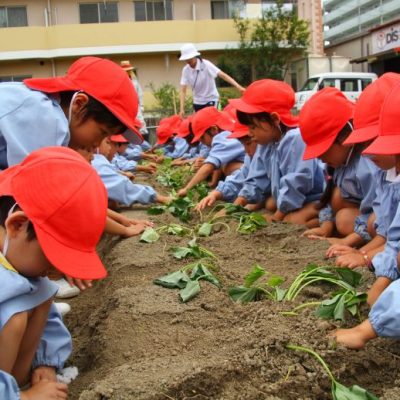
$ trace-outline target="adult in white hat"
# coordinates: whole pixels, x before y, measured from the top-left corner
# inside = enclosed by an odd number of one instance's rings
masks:
[[[216,86],[215,80],[218,76],[242,92],[246,89],[240,85],[231,77],[209,61],[200,57],[200,53],[192,43],[187,43],[180,48],[181,54],[179,60],[187,62],[182,71],[180,94],[180,115],[184,116],[184,107],[187,88],[190,85],[193,95],[193,108],[195,112],[205,107],[212,106],[218,107],[219,95]]]

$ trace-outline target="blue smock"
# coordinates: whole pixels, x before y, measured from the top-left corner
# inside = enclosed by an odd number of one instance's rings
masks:
[[[367,227],[368,219],[373,210],[373,203],[376,197],[376,185],[372,182],[377,182],[382,179],[380,175],[384,172],[378,168],[371,160],[356,153],[351,159],[348,165],[336,168],[333,175],[333,179],[335,186],[339,188],[343,199],[354,203],[359,204],[360,215],[356,219],[354,225],[354,231],[365,241],[371,240]],[[330,220],[334,221],[333,211],[330,205],[321,210],[319,215],[320,223]]]
[[[130,142],[124,154],[123,155],[126,159],[136,161],[140,161],[142,158],[141,154],[146,151],[150,149],[151,149],[152,146],[145,140],[140,144],[135,145],[131,143]]]
[[[369,313],[369,320],[378,336],[392,338],[400,339],[400,280],[396,280],[389,285],[381,294],[373,305]]]
[[[2,330],[11,317],[18,313],[28,311],[38,306],[54,296],[58,289],[57,285],[49,280],[47,277],[28,278],[18,273],[5,268],[2,261],[0,259],[0,331]],[[40,366],[49,366],[54,367],[58,370],[62,369],[72,350],[72,343],[70,334],[63,323],[60,315],[52,303],[47,321],[34,358],[32,366],[33,369]],[[13,376],[3,371],[0,371],[0,399],[5,399],[9,400],[20,399],[19,388]]]
[[[319,200],[323,192],[325,183],[322,163],[318,159],[304,160],[302,158],[305,148],[305,144],[302,139],[299,128],[295,128],[288,131],[279,142],[270,144],[271,148],[269,166],[270,170],[268,174],[271,184],[271,190],[272,196],[277,204],[277,209],[286,214],[302,208],[305,204]]]
[[[250,168],[251,160],[250,156],[246,154],[242,167],[236,170],[230,175],[226,177],[224,181],[219,181],[217,186],[215,190],[221,193],[224,200],[229,202],[233,202],[237,197],[248,175]]]
[[[232,133],[228,131],[222,131],[213,137],[210,151],[208,156],[204,161],[204,163],[209,163],[214,165],[215,169],[218,169],[234,161],[242,162],[244,161],[245,153],[244,148],[240,141],[236,139],[230,139],[226,137]]]
[[[21,82],[8,82],[0,84],[0,169],[4,169],[8,167],[19,163],[29,154],[33,151],[43,147],[52,146],[67,146],[69,142],[70,138],[69,126],[68,121],[56,97],[48,95],[40,91],[30,89]]]
[[[137,166],[137,162],[133,160],[129,160],[122,155],[118,153],[116,153],[113,158],[111,162],[115,168],[116,170],[123,171],[133,171],[135,170]]]
[[[185,139],[180,137],[175,136],[172,139],[169,143],[162,147],[164,150],[164,155],[171,158],[175,159],[180,158],[188,151],[189,147],[189,145]]]
[[[111,163],[101,154],[95,154],[91,164],[95,168],[103,182],[107,190],[109,199],[113,200],[126,205],[130,205],[134,203],[146,204],[155,203],[156,194],[155,190],[150,186],[132,183],[129,178],[126,177],[116,171]]]
[[[254,155],[252,158],[248,173],[241,189],[238,194],[238,197],[242,197],[246,199],[248,203],[253,204],[259,203],[263,201],[271,195],[270,166],[270,155],[272,147],[271,145],[262,145],[258,144]]]

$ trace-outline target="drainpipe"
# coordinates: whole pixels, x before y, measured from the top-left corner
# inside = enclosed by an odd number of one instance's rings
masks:
[[[51,26],[52,24],[52,19],[51,4],[51,0],[47,0],[47,7],[48,21],[48,25]]]

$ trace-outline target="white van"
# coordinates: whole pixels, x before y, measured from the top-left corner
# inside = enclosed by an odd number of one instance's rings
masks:
[[[300,91],[296,92],[296,100],[295,107],[298,111],[303,107],[304,103],[316,92],[326,87],[335,87],[343,92],[350,101],[356,101],[363,90],[372,82],[377,79],[377,75],[374,73],[338,73],[332,72],[330,73],[323,73],[312,76],[306,81]]]

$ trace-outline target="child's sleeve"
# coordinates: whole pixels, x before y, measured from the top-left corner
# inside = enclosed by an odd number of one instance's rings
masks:
[[[368,232],[368,219],[373,210],[373,203],[376,197],[376,186],[379,179],[380,181],[382,172],[367,158],[361,156],[357,169],[357,178],[360,184],[362,193],[362,197],[359,208],[361,214],[355,219],[354,228],[354,232],[358,234],[363,240],[367,242],[371,240],[371,238]]]
[[[382,337],[395,338],[400,338],[400,280],[396,280],[389,285],[382,293],[372,307],[369,314],[369,319],[377,335]]]
[[[0,371],[0,399],[9,400],[20,400],[20,392],[16,381],[14,377],[11,375],[1,370]]]
[[[319,212],[319,223],[321,226],[324,222],[329,221],[334,221],[335,219],[332,207],[331,207],[329,203],[326,207],[322,208]]]
[[[109,198],[124,204],[129,205],[136,203],[147,204],[154,203],[156,196],[156,192],[152,187],[138,184],[134,184],[126,177],[120,174],[113,169],[111,163],[105,160],[102,162],[96,162],[96,161],[92,163],[95,167],[107,190]]]
[[[271,183],[268,170],[268,166],[270,155],[270,146],[264,146],[258,145],[255,155],[254,155],[249,168],[248,174],[238,195],[239,196],[245,198],[248,202],[253,204],[262,202],[271,194]]]
[[[137,162],[133,160],[129,160],[122,156],[118,156],[116,154],[112,160],[112,163],[118,170],[123,171],[133,171],[135,170],[137,166]]]
[[[324,184],[324,180],[322,167],[318,160],[310,160],[304,161],[302,158],[304,152],[305,146],[300,134],[295,134],[282,140],[286,141],[279,146],[279,167],[281,171],[281,175],[278,194],[276,200],[278,210],[285,214],[303,208],[305,201],[318,201],[322,194]]]
[[[245,161],[241,168],[234,171],[231,175],[227,176],[225,180],[219,182],[215,190],[221,192],[224,200],[227,201],[232,201],[236,199],[239,192],[242,187],[248,173],[249,168],[250,160],[248,156],[246,156]]]
[[[141,153],[144,151],[139,144],[134,146],[128,146],[128,147],[124,154],[124,157],[128,160],[136,161],[136,162],[141,160]]]
[[[373,203],[373,211],[375,215],[374,228],[377,234],[385,238],[387,237],[387,233],[388,225],[386,220],[385,215],[387,215],[391,205],[390,203],[392,199],[388,192],[383,189],[385,189],[384,182],[381,181],[377,186],[376,191],[376,195],[375,199]],[[388,209],[385,208],[388,207]]]
[[[208,156],[203,163],[209,163],[214,165],[215,169],[218,169],[222,167],[235,160],[244,160],[244,149],[242,145],[238,140],[234,139],[226,139],[226,137],[221,134],[217,134],[213,139],[212,146]]]
[[[180,158],[187,152],[189,147],[188,143],[184,139],[180,138],[175,138],[174,141],[175,145],[173,151],[168,154],[168,156],[174,159]]]
[[[208,60],[203,60],[203,62],[205,65],[208,73],[212,78],[216,78],[217,77],[219,72],[221,71],[218,67]]]
[[[71,336],[64,324],[59,313],[56,309],[54,303],[53,303],[50,309],[48,319],[32,364],[33,369],[42,366],[49,366],[54,367],[58,370],[62,369],[65,363],[69,357],[72,351],[72,343]]]
[[[199,156],[204,158],[208,157],[210,151],[210,147],[202,143],[200,143],[199,150]]]
[[[400,252],[400,205],[397,209],[396,214],[388,230],[387,237],[387,241],[383,252],[378,253],[372,260],[372,263],[375,269],[375,274],[377,277],[381,276],[386,277],[392,280],[400,279],[400,274],[398,269],[397,260],[398,253]]]

